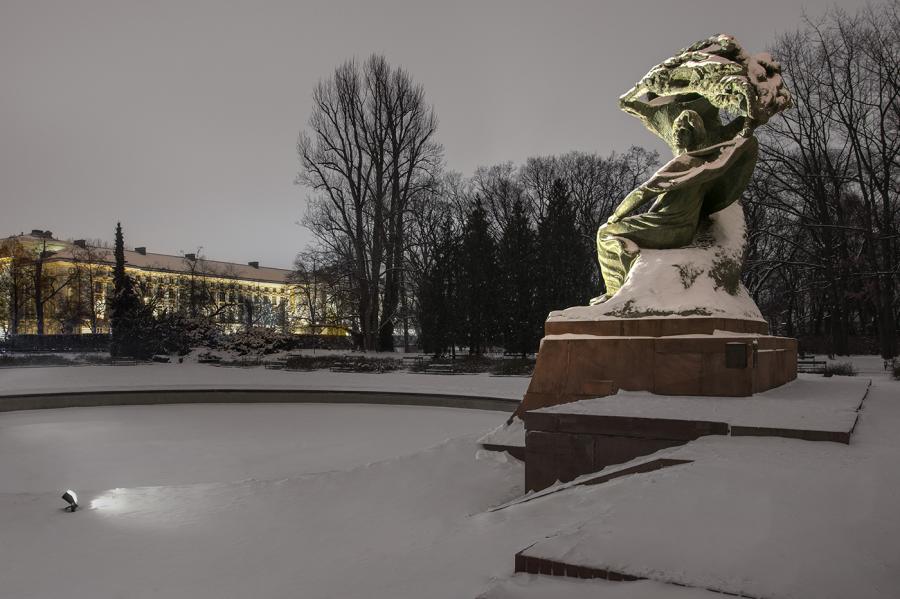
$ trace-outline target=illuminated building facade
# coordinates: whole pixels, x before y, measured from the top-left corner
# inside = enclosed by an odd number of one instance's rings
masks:
[[[176,313],[210,318],[227,331],[256,326],[275,328],[295,333],[345,334],[344,330],[317,325],[328,317],[329,301],[325,287],[291,282],[291,270],[263,267],[257,262],[242,264],[209,260],[194,254],[179,256],[151,253],[144,246],[125,251],[126,271],[145,303],[151,304],[155,313]],[[113,249],[90,244],[83,240],[67,241],[55,239],[49,231],[34,230],[30,233],[0,240],[0,334],[59,333],[109,333],[107,305],[113,291]]]

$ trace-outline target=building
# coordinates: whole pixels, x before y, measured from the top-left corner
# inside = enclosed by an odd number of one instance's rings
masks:
[[[125,251],[126,273],[134,281],[143,302],[151,304],[155,313],[177,313],[211,318],[227,331],[253,326],[272,327],[295,333],[346,334],[340,327],[327,327],[321,323],[334,322],[326,285],[293,282],[291,270],[259,266],[258,262],[243,264],[215,261],[196,254],[177,256],[148,252],[144,246]],[[67,241],[55,239],[49,231],[35,230],[0,240],[0,334],[109,333],[107,303],[113,291],[112,273],[114,264],[113,249],[81,240]]]

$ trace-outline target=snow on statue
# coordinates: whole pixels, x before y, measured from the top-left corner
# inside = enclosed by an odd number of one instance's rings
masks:
[[[625,317],[648,315],[713,315],[717,311],[758,318],[758,313],[739,283],[744,233],[739,204],[722,213],[737,201],[750,179],[757,159],[758,145],[752,131],[791,104],[790,95],[783,85],[779,64],[765,53],[749,57],[730,35],[718,35],[696,43],[655,67],[618,101],[623,110],[637,117],[672,149],[674,157],[648,180],[626,196],[597,234],[597,252],[607,293],[591,301],[603,315]],[[710,305],[661,298],[648,302],[648,296],[668,295],[653,287],[663,278],[676,277],[685,292],[704,274],[717,292],[721,289],[735,298],[730,309],[715,309],[728,298]],[[645,250],[670,250],[695,246],[697,251],[683,255],[671,254],[664,277],[648,264],[638,267]],[[652,200],[652,206],[643,214],[631,214]],[[723,110],[735,118],[724,124],[719,114]],[[551,316],[563,316],[585,308],[574,308]],[[739,219],[729,213],[737,210]]]

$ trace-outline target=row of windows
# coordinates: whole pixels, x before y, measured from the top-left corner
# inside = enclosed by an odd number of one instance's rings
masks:
[[[286,292],[268,288],[259,288],[247,293],[243,293],[237,292],[233,289],[223,290],[211,290],[212,295],[220,302],[241,300],[246,297],[268,297],[261,294],[267,293],[272,296],[270,301],[275,302],[279,301],[278,295],[282,295]],[[152,282],[148,280],[145,283],[151,294],[158,296],[163,294],[167,297],[175,294],[176,288],[165,287],[161,284]],[[94,289],[95,294],[101,294],[105,291],[106,295],[111,295],[114,289],[112,283],[95,282]],[[185,293],[183,286],[180,290]]]
[[[134,279],[138,282],[142,282],[146,285],[174,285],[179,284],[184,285],[188,284],[188,278],[166,277],[156,277],[149,275],[137,275]],[[206,286],[215,290],[233,290],[250,285],[245,283],[235,282],[226,283],[216,282],[208,282],[204,283],[203,277],[197,277],[198,284],[205,284]],[[281,294],[286,293],[286,289],[281,289],[269,286],[265,287],[257,287],[253,286],[254,291],[259,293],[274,294]]]

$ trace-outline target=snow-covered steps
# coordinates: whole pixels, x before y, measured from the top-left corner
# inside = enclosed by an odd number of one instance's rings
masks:
[[[515,554],[515,573],[521,573],[534,574],[557,577],[565,577],[577,579],[600,580],[611,582],[623,582],[648,581],[648,578],[635,576],[619,571],[588,566],[582,566],[538,557],[528,556],[527,549]],[[701,594],[697,596],[713,598],[722,595],[737,596],[747,599],[763,599],[756,596],[743,593],[739,594],[715,589],[695,588],[683,584],[654,581],[671,593],[672,587],[688,588]],[[584,587],[582,591],[588,590]]]
[[[477,596],[477,599],[583,599],[587,597],[596,597],[606,599],[723,599],[723,595],[705,590],[668,584],[650,580],[641,580],[633,582],[618,582],[599,579],[583,580],[519,573],[505,579],[496,581],[487,589]]]
[[[514,513],[532,506],[559,509],[590,505],[596,512],[576,523],[561,523],[558,532],[522,545],[516,556],[516,570],[568,577],[637,578],[749,597],[772,599],[896,598],[898,557],[892,548],[898,531],[896,518],[885,513],[895,502],[900,481],[895,465],[895,455],[872,443],[881,414],[867,404],[857,440],[850,444],[811,443],[795,439],[709,436],[665,452],[667,457],[693,461],[684,465],[616,479],[606,484],[574,487],[505,511]]]
[[[479,439],[478,442],[482,448],[491,451],[507,452],[514,457],[520,460],[525,460],[525,429],[523,420],[513,415],[507,422],[497,427]]]
[[[693,460],[675,459],[664,457],[658,457],[619,466],[606,468],[600,473],[583,475],[571,481],[565,482],[558,482],[552,486],[535,492],[530,492],[523,496],[489,509],[489,512],[497,511],[564,491],[575,486],[584,485],[588,486],[602,484],[626,476],[651,472],[665,468],[689,463]]]
[[[524,413],[526,478],[526,489],[532,491],[544,489],[559,481],[569,481],[583,475],[709,435],[786,437],[814,441],[849,442],[857,420],[859,410],[871,384],[869,379],[834,380],[811,376],[804,376],[792,383],[748,398],[718,397],[663,396],[642,392],[621,392],[615,395],[554,406]]]

